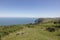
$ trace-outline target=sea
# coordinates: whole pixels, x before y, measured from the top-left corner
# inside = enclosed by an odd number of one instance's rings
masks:
[[[13,18],[7,17],[9,18],[0,18],[0,26],[3,25],[15,25],[20,24],[24,24],[35,23],[33,22],[37,19],[35,18]]]

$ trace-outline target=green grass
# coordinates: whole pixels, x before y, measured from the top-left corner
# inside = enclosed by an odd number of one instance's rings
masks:
[[[60,40],[60,37],[59,36],[55,36],[60,32],[60,30],[58,30],[54,32],[50,32],[46,31],[44,27],[39,25],[33,25],[36,27],[32,28],[26,27],[21,30],[11,33],[8,35],[2,38],[2,40]],[[24,32],[24,34],[15,35],[20,32]]]

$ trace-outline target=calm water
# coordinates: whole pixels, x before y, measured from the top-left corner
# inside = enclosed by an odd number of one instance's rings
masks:
[[[37,19],[35,18],[0,18],[0,25],[10,25],[19,24],[23,24],[34,23],[34,21]]]

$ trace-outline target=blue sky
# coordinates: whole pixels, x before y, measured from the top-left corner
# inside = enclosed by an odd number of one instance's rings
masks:
[[[0,17],[60,17],[60,0],[0,0]]]

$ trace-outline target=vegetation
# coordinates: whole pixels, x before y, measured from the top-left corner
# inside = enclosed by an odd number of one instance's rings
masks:
[[[0,40],[2,36],[3,37],[10,34],[11,33],[15,32],[21,29],[23,29],[23,25],[22,28],[20,24],[20,26],[18,25],[13,25],[9,26],[0,26]]]
[[[60,18],[41,18],[40,20],[40,18],[34,21],[36,22],[34,24],[30,23],[30,24],[16,25],[4,26],[0,26],[0,40],[60,40]]]

